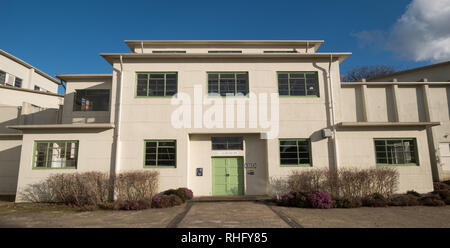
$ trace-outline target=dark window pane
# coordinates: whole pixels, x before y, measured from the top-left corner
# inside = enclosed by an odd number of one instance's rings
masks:
[[[212,150],[242,150],[243,148],[243,138],[241,137],[212,137],[211,141],[212,143]]]

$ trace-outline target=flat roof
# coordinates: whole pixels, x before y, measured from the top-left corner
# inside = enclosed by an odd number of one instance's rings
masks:
[[[446,61],[448,62],[443,62],[429,65],[421,67],[414,68],[396,72],[390,74],[379,76],[372,78],[366,80],[370,80],[368,81],[378,80],[384,78],[391,77],[408,73],[417,71],[424,70],[437,67],[448,65],[450,64],[450,61]]]
[[[53,124],[31,125],[16,125],[6,126],[7,128],[21,130],[45,129],[109,129],[114,128],[114,124],[112,123],[88,123],[84,124]]]
[[[170,53],[166,54],[162,53],[103,53],[99,54],[107,61],[111,64],[113,64],[113,61],[121,58],[166,58],[170,59],[191,58],[218,58],[222,59],[241,58],[295,58],[328,58],[332,56],[340,62],[344,61],[344,60],[353,53],[348,52],[343,52],[341,53],[275,53],[247,54],[227,54],[205,53]]]
[[[11,54],[10,54],[5,51],[0,49],[0,54],[3,55],[8,58],[28,68],[32,68],[36,71],[35,72],[44,77],[50,80],[59,85],[61,84],[59,81],[47,74],[43,72],[35,67],[20,59]]]
[[[280,46],[282,47],[311,45],[317,49],[325,42],[322,40],[125,40],[125,42],[132,52],[136,46],[148,45],[156,47],[179,46],[219,46],[223,47],[228,46]]]
[[[72,79],[95,79],[108,78],[112,78],[112,74],[59,74],[55,76],[57,78],[66,81]]]
[[[51,96],[64,97],[64,95],[59,94],[50,92],[46,92],[38,90],[14,87],[15,86],[0,85],[0,89],[2,88],[12,90],[28,92],[33,93],[47,95]]]

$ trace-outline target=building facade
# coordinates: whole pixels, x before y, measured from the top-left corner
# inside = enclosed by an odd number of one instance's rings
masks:
[[[59,123],[61,111],[59,110],[63,103],[63,95],[57,94],[59,81],[20,59],[0,49],[0,195],[16,195],[22,140],[22,132],[17,130],[7,128],[7,126],[14,125]]]
[[[389,165],[400,172],[399,192],[410,190],[429,192],[433,189],[427,128],[439,125],[448,115],[449,100],[442,102],[435,99],[434,94],[444,97],[450,85],[444,82],[431,85],[426,82],[401,84],[389,82],[381,83],[340,83],[339,66],[351,53],[328,53],[316,52],[324,41],[126,41],[131,53],[105,53],[100,55],[112,66],[112,74],[58,75],[67,85],[61,124],[12,125],[8,128],[23,131],[16,202],[23,200],[23,194],[29,186],[38,183],[53,173],[100,171],[114,173],[130,170],[157,170],[160,174],[160,190],[177,187],[189,187],[199,196],[244,194],[249,195],[265,195],[271,193],[271,182],[278,178],[286,178],[292,171],[316,168],[342,168],[347,167],[370,168]],[[432,113],[428,119],[422,116]]]

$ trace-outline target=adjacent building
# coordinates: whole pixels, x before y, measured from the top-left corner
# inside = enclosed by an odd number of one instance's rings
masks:
[[[63,103],[63,95],[57,94],[59,81],[20,59],[0,49],[0,195],[12,195],[16,194],[22,142],[22,132],[17,130],[7,128],[7,126],[14,125],[35,124],[58,123],[60,111],[58,110]]]
[[[114,173],[130,170],[157,170],[160,174],[160,190],[178,187],[190,187],[198,196],[243,194],[248,195],[270,194],[272,180],[287,177],[292,171],[316,168],[342,168],[347,167],[370,168],[385,166],[396,168],[400,174],[399,192],[410,190],[429,193],[433,186],[428,130],[434,125],[448,131],[450,82],[372,82],[340,83],[339,65],[352,53],[330,52],[317,52],[323,41],[312,40],[302,41],[140,41],[125,41],[131,51],[127,53],[104,53],[100,55],[112,66],[112,74],[74,74],[56,75],[60,79],[68,84],[60,124],[10,125],[10,129],[21,131],[23,135],[16,201],[24,200],[23,193],[30,186],[38,183],[53,173],[99,171]]]

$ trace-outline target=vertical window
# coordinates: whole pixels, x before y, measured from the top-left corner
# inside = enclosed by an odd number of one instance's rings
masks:
[[[22,87],[22,79],[17,77],[15,79],[14,86],[20,88]]]
[[[1,85],[5,85],[6,79],[6,74],[5,72],[0,70],[0,83]]]
[[[317,72],[277,72],[278,81],[279,95],[290,96],[319,96],[318,77]]]
[[[243,148],[243,138],[241,137],[212,137],[212,150],[242,150]]]
[[[309,139],[279,139],[280,163],[281,166],[312,166],[311,151],[311,143]]]
[[[394,139],[374,139],[375,148],[376,162],[379,165],[402,165],[413,164],[418,165],[417,143],[415,138],[398,138]]]
[[[146,140],[145,142],[144,163],[144,167],[159,167],[176,168],[176,140]]]
[[[35,141],[34,147],[33,162],[34,160],[33,167],[36,168],[77,168],[78,145],[78,141]]]
[[[102,90],[76,90],[74,98],[74,102],[73,111],[109,111],[109,94],[110,96],[109,90]]]
[[[34,86],[34,90],[38,90],[39,92],[40,88],[40,87],[36,85]]]
[[[143,96],[147,97],[158,96],[174,96],[177,92],[177,72],[152,72],[150,73],[137,73],[137,79],[136,96]]]
[[[208,75],[208,94],[217,94],[221,96],[225,96],[229,95],[233,96],[238,95],[247,95],[249,92],[249,87],[248,72],[209,72]]]

